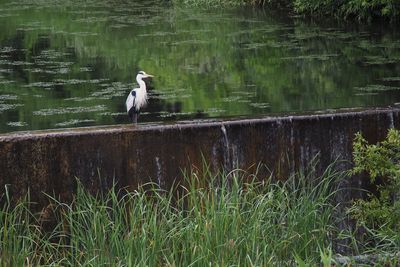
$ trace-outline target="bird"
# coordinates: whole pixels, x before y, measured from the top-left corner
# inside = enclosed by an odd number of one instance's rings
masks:
[[[134,88],[129,94],[126,100],[126,104],[127,112],[131,120],[136,125],[140,110],[143,107],[147,104],[148,97],[146,88],[146,84],[143,80],[143,79],[155,76],[148,74],[143,71],[139,71],[136,77],[136,80],[139,85],[139,88]]]

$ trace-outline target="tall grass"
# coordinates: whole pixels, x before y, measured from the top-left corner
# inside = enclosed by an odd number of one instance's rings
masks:
[[[173,3],[179,5],[184,5],[188,6],[208,8],[215,7],[233,7],[254,6],[263,6],[271,8],[286,8],[290,6],[292,0],[173,0]]]
[[[360,21],[371,21],[378,18],[395,21],[398,21],[400,13],[400,2],[397,0],[345,0],[347,1],[339,0],[316,0],[312,1],[306,0],[293,0],[293,6],[296,13],[319,17],[330,16],[345,19],[356,19]]]
[[[397,0],[315,0],[312,1],[308,0],[173,0],[173,3],[180,5],[195,6],[208,8],[213,7],[229,7],[252,6],[258,6],[270,9],[284,9],[299,15],[305,15],[313,17],[328,17],[342,19],[349,19],[363,21],[371,21],[377,18],[394,21],[398,21],[400,14],[400,2]]]
[[[241,171],[214,175],[207,171],[201,176],[194,171],[187,175],[184,183],[169,191],[161,190],[155,185],[147,185],[133,192],[124,192],[113,187],[110,191],[103,194],[91,195],[79,183],[73,203],[62,203],[50,197],[51,203],[40,217],[29,212],[29,199],[25,199],[15,206],[8,203],[0,210],[0,266],[35,266],[39,265],[60,266],[263,266],[273,265],[280,266],[299,264],[330,264],[333,231],[335,231],[333,214],[335,209],[331,201],[336,191],[335,182],[340,175],[329,169],[320,177],[307,176],[299,174],[289,178],[284,182],[273,182],[269,178],[260,183]],[[43,215],[49,210],[51,216]]]

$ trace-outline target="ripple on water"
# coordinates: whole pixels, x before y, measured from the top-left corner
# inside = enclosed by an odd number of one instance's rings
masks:
[[[372,85],[368,85],[364,87],[355,87],[356,90],[363,92],[380,92],[387,91],[400,90],[400,87],[390,86],[382,85],[378,84],[374,84]]]
[[[224,113],[227,111],[224,109],[214,108],[210,108],[206,110],[206,113],[209,114],[219,114]]]
[[[0,73],[11,73],[14,71],[11,69],[1,69],[0,67]]]
[[[17,95],[3,94],[4,95],[0,95],[0,100],[17,100],[18,98],[18,96]]]
[[[28,125],[26,122],[18,121],[14,121],[16,122],[8,122],[7,125],[11,127],[24,127]]]
[[[40,66],[44,66],[44,68],[53,68],[68,67],[76,63],[68,61],[57,61],[45,60],[39,59],[41,60],[35,60],[35,64],[39,65]]]
[[[73,119],[71,120],[59,123],[56,123],[55,126],[60,127],[72,126],[77,125],[84,123],[90,123],[95,122],[95,120],[89,119],[80,120],[78,119]]]
[[[94,97],[73,97],[69,98],[65,98],[64,101],[68,101],[83,102],[96,100],[96,98]]]
[[[156,32],[141,34],[140,34],[136,36],[143,37],[160,37],[176,35],[178,34],[174,32],[159,31],[156,31]]]
[[[232,93],[232,94],[244,97],[254,97],[258,94],[256,92],[250,91],[236,91]],[[255,86],[248,85],[245,87],[253,87]]]
[[[3,60],[0,60],[0,64],[3,65],[20,66],[29,66],[34,64],[32,62],[20,61]]]
[[[12,104],[0,103],[0,112],[4,112],[3,111],[15,109],[19,107],[23,106],[23,104]]]
[[[99,99],[110,99],[113,97],[117,97],[126,95],[129,88],[129,85],[127,84],[118,83],[114,83],[110,85],[109,85],[105,88],[92,93],[91,96],[96,98]]]
[[[63,52],[51,49],[49,50],[45,50],[41,51],[39,55],[38,56],[34,56],[31,58],[36,59],[56,59],[65,57],[71,55],[71,53]]]
[[[262,48],[268,45],[269,44],[263,43],[248,43],[250,44],[246,44],[244,47],[245,50],[254,50]]]
[[[319,60],[323,61],[333,59],[331,58],[339,56],[339,54],[313,54],[311,55],[302,55],[290,57],[283,57],[280,59],[285,60]]]
[[[109,27],[111,28],[118,29],[130,27],[130,25],[124,24],[114,24]]]
[[[236,102],[242,99],[241,98],[240,96],[229,96],[231,97],[226,97],[221,99],[222,102]]]
[[[381,79],[382,81],[395,82],[400,82],[400,77],[386,77]]]
[[[90,23],[105,22],[109,19],[108,18],[104,16],[105,17],[88,17],[76,19],[74,20],[78,22]]]
[[[168,118],[181,117],[194,115],[194,112],[160,112],[159,115],[160,118]]]
[[[70,34],[68,35],[79,36],[85,37],[90,36],[97,36],[98,34],[99,33],[87,32],[72,32],[67,34]]]
[[[299,49],[303,47],[301,46],[300,46],[298,42],[294,40],[290,41],[280,41],[270,40],[265,44],[269,47],[274,48],[280,48],[295,49]]]
[[[79,70],[81,72],[92,72],[93,71],[92,68],[88,67],[80,67]]]
[[[103,112],[99,114],[102,116],[114,116],[112,117],[121,116],[127,116],[127,113],[123,112]]]
[[[46,89],[50,89],[52,87],[56,85],[56,83],[52,82],[33,82],[35,83],[30,83],[26,85],[21,86],[24,87],[37,87]]]
[[[372,96],[379,95],[379,93],[375,92],[366,92],[362,93],[356,93],[353,95],[358,96]]]
[[[5,47],[0,48],[0,54],[7,53],[7,54],[18,50],[12,47],[5,46]]]
[[[171,88],[163,88],[163,90],[161,91],[157,91],[157,93],[151,92],[149,92],[149,96],[154,99],[167,100],[174,100],[179,99],[188,98],[192,97],[191,92],[192,90],[188,88],[179,88],[175,89]]]
[[[365,56],[363,60],[362,59],[362,64],[367,65],[388,65],[395,64],[399,62],[400,62],[400,58],[391,58],[379,56]]]
[[[256,108],[260,109],[264,109],[269,108],[271,107],[269,103],[250,103],[249,105]]]
[[[24,71],[32,73],[39,73],[52,74],[56,74],[57,72],[53,70],[49,70],[38,68],[25,68]]]
[[[109,80],[107,79],[55,79],[54,82],[60,85],[71,85],[87,83],[94,84],[98,84]]]
[[[95,105],[97,106],[81,107],[67,107],[55,109],[43,109],[36,111],[33,112],[33,115],[40,116],[47,116],[65,114],[71,114],[82,113],[95,112],[104,111],[108,108],[104,105]]]
[[[62,85],[72,85],[91,84],[98,84],[108,80],[109,79],[90,79],[86,80],[82,79],[56,79],[51,82],[35,82],[24,85],[22,86],[25,87],[37,87],[46,89],[50,89],[52,87]]]
[[[0,80],[0,85],[4,85],[8,84],[15,83],[15,81],[11,80]]]
[[[172,46],[189,45],[203,45],[208,44],[211,42],[204,40],[196,39],[192,39],[190,40],[185,40],[174,42],[171,43]]]

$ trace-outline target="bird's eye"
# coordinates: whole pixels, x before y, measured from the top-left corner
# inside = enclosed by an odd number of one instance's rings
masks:
[[[144,75],[146,74],[142,71],[139,71],[139,74]]]

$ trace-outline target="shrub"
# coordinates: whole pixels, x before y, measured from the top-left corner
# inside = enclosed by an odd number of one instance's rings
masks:
[[[384,18],[394,20],[399,16],[400,3],[396,0],[311,0],[294,0],[294,8],[297,13],[304,14],[311,14],[317,16],[321,16],[325,15],[334,16],[342,18],[355,18],[362,21],[371,20],[375,18]]]
[[[313,17],[336,17],[342,19],[356,19],[362,21],[370,21],[376,18],[383,18],[389,20],[398,20],[400,13],[400,1],[396,0],[172,0],[176,4],[181,4],[193,6],[210,7],[235,7],[248,5],[263,6],[269,8],[287,9],[288,8],[298,14],[309,15]]]
[[[400,234],[400,201],[399,197],[400,187],[400,132],[394,129],[390,129],[385,140],[376,144],[370,144],[364,139],[360,133],[357,132],[353,146],[354,166],[351,174],[367,174],[371,183],[378,184],[376,194],[369,193],[367,200],[358,200],[354,202],[352,207],[349,211],[352,217],[357,220],[357,224],[366,228],[371,233],[376,234],[375,238],[384,237],[398,245]]]

